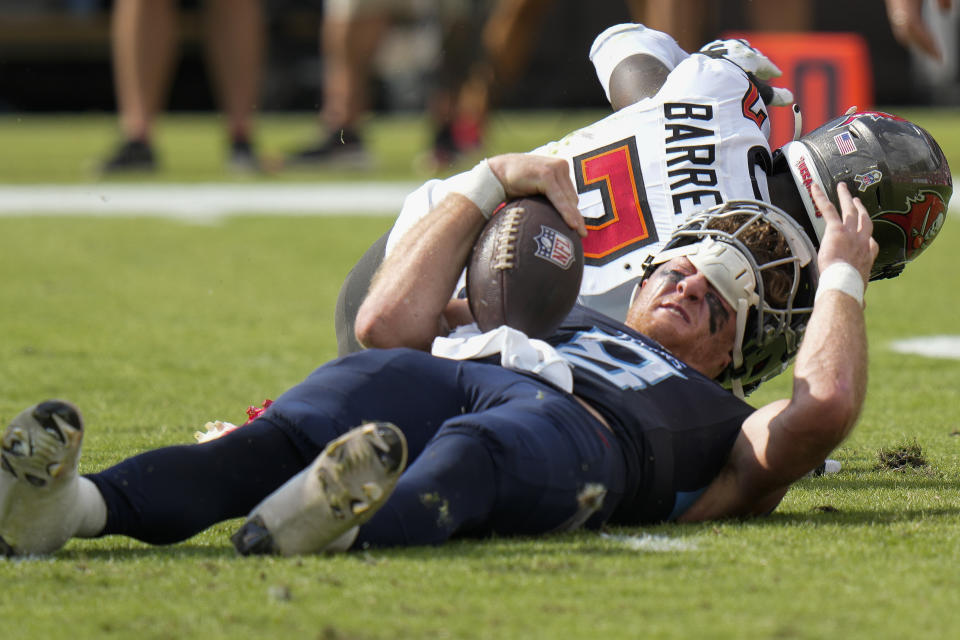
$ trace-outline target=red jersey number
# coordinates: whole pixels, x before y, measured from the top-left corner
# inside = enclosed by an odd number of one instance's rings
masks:
[[[630,137],[580,155],[573,158],[573,167],[578,193],[584,193],[595,189],[600,191],[604,209],[603,217],[586,219],[587,236],[583,241],[586,265],[600,266],[641,247],[654,243],[658,240],[656,228],[650,211],[639,163],[636,138]]]

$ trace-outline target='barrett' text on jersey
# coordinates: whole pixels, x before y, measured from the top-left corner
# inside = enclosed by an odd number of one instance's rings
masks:
[[[713,121],[714,113],[712,105],[674,102],[663,104],[667,174],[670,180],[669,187],[674,211],[677,215],[719,204],[723,201],[720,191],[716,188],[718,184],[717,171],[715,167],[717,135]]]

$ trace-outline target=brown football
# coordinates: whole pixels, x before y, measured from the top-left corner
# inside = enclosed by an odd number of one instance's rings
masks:
[[[545,338],[552,334],[572,308],[578,296],[584,267],[583,249],[580,237],[565,223],[557,210],[545,197],[529,197],[508,202],[491,217],[474,246],[467,270],[467,290],[470,309],[480,329],[486,331],[505,325],[522,331],[532,338]]]

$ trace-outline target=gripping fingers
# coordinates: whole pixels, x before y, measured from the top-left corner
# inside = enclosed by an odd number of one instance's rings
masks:
[[[854,198],[853,202],[857,212],[858,222],[858,230],[869,235],[872,235],[873,229],[872,219],[871,219],[868,211],[865,206],[859,198]]]
[[[567,172],[565,161],[562,174],[554,175],[551,181],[552,185],[548,187],[545,194],[558,210],[566,223],[577,232],[580,237],[585,237],[587,233],[584,219],[578,207],[578,197]]]
[[[868,235],[872,234],[872,221],[866,208],[860,199],[852,196],[847,185],[841,182],[837,188],[837,192],[841,205],[842,222],[849,228],[854,231],[865,233]]]
[[[502,184],[508,197],[517,197],[539,194],[545,195],[558,210],[566,223],[582,237],[586,235],[586,227],[578,208],[578,197],[569,174],[569,166],[566,161],[558,158],[526,154],[506,154],[489,159],[490,166]]]
[[[827,224],[841,221],[841,217],[832,203],[821,188],[816,184],[811,185],[811,195],[817,208],[820,212]]]
[[[856,209],[854,204],[854,200],[846,184],[842,182],[837,185],[837,194],[841,207],[840,212],[841,220],[849,226],[852,222],[856,225]]]

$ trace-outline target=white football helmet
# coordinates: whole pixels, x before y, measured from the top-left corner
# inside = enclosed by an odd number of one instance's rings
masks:
[[[767,203],[753,200],[737,200],[722,204],[693,215],[675,231],[661,252],[645,260],[642,281],[650,276],[658,265],[680,255],[686,255],[737,312],[737,329],[731,364],[716,379],[742,397],[760,383],[781,373],[795,357],[812,309],[819,275],[813,244],[801,226],[783,211]],[[752,225],[768,222],[785,241],[787,255],[771,255],[762,248],[748,246],[746,235]],[[779,270],[789,282],[782,293],[783,300],[775,302],[765,283],[764,273]]]

